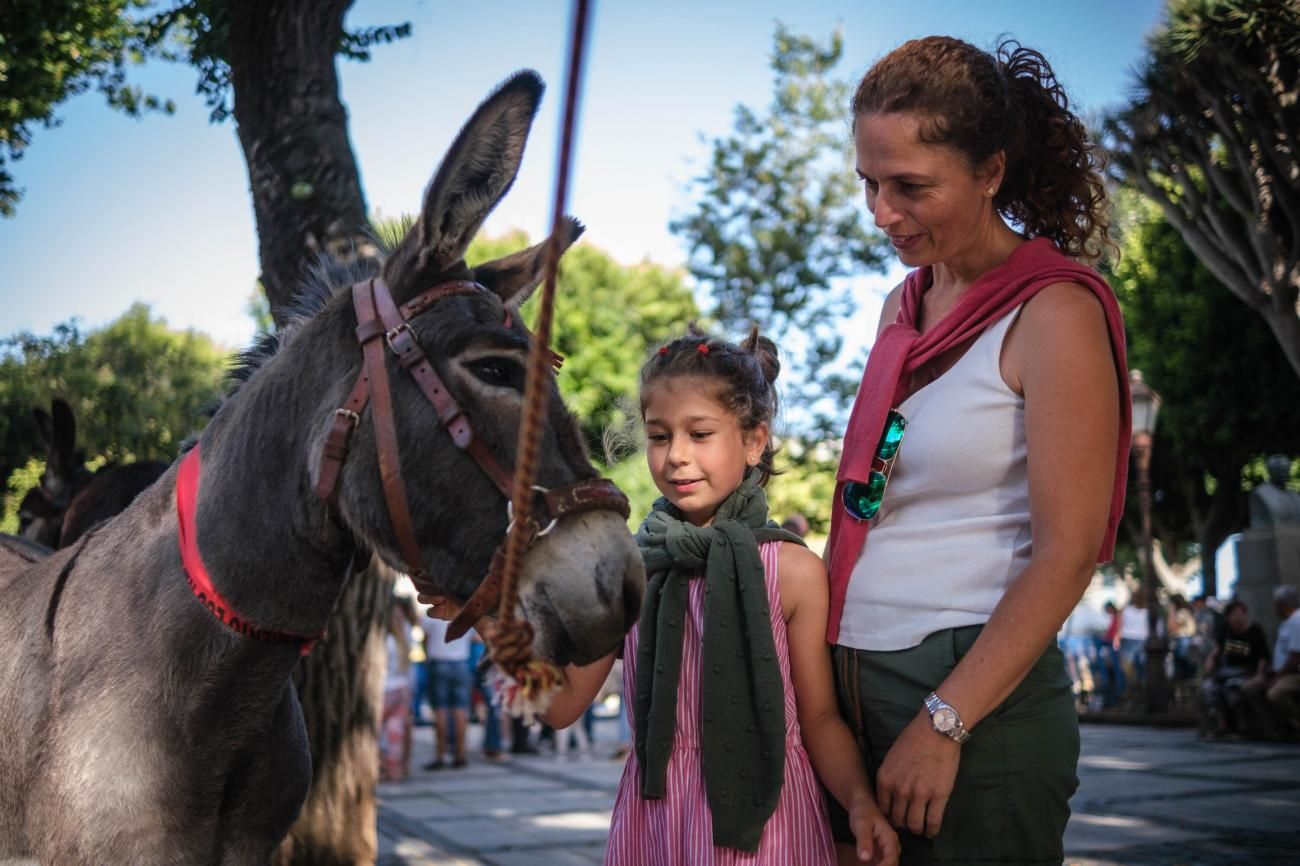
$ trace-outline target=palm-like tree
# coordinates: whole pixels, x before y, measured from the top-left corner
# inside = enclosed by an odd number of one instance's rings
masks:
[[[1296,375],[1300,376],[1300,162],[1300,100],[1297,96],[1297,70],[1300,66],[1300,6],[1292,0],[1170,0],[1165,24],[1150,38],[1150,55],[1138,74],[1138,92],[1132,106],[1108,116],[1104,126],[1115,172],[1155,201],[1208,270],[1267,322]]]

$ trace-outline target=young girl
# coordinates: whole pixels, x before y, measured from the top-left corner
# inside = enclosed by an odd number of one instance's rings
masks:
[[[625,693],[636,755],[627,761],[615,803],[605,863],[617,866],[643,864],[827,866],[836,860],[819,779],[848,812],[862,863],[897,864],[899,841],[873,800],[856,744],[837,711],[826,632],[828,585],[822,562],[795,537],[769,521],[763,486],[773,471],[770,426],[777,405],[773,384],[779,369],[774,345],[754,332],[741,347],[693,332],[657,350],[642,369],[640,395],[650,473],[662,494],[636,536],[647,565],[647,590],[639,624],[628,635],[623,649]],[[565,672],[565,681],[543,718],[558,729],[577,720],[602,685],[615,657]],[[455,613],[439,598],[438,615]]]

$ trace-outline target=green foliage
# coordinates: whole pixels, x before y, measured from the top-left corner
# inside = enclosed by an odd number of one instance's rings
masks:
[[[1300,160],[1294,143],[1300,139],[1300,102],[1295,95],[1300,70],[1300,5],[1292,0],[1168,0],[1166,20],[1149,38],[1149,55],[1137,74],[1136,91],[1132,104],[1107,116],[1104,126],[1114,177],[1135,186],[1157,203],[1202,264],[1224,286],[1268,322],[1295,375],[1300,376],[1300,317],[1296,316],[1300,286]]]
[[[599,466],[631,499],[631,525],[636,526],[658,494],[639,454],[633,453],[641,444],[635,433],[639,419],[638,382],[640,368],[652,348],[683,329],[700,314],[681,273],[647,262],[630,266],[618,264],[607,253],[581,242],[566,253],[562,260],[557,287],[551,346],[566,358],[557,382],[568,407],[578,418],[588,449]],[[472,266],[512,253],[530,245],[525,233],[518,231],[499,238],[476,238],[466,257]],[[522,313],[530,325],[536,321],[537,296],[525,303]],[[609,438],[614,453],[606,454],[605,441]]]
[[[12,216],[22,194],[5,162],[19,159],[29,144],[34,126],[52,127],[60,123],[54,112],[58,104],[93,87],[103,93],[110,105],[134,116],[153,109],[171,113],[174,105],[126,84],[126,65],[139,61],[133,49],[138,33],[137,14],[150,0],[9,0],[0,7],[0,78],[4,92],[0,99],[0,214]]]
[[[779,474],[769,481],[767,489],[771,517],[779,522],[796,513],[808,519],[812,535],[823,535],[829,532],[831,504],[833,500],[839,453],[821,443],[810,446],[798,437],[781,441],[775,464]]]
[[[216,401],[228,358],[225,351],[199,332],[170,330],[162,320],[151,317],[147,306],[136,304],[111,324],[83,336],[73,323],[59,325],[48,338],[24,332],[0,341],[0,451],[5,455],[2,479],[33,456],[44,457],[44,448],[30,419],[33,407],[47,408],[56,395],[67,400],[76,417],[78,445],[89,457],[122,462],[147,459],[172,460],[184,438],[200,430],[207,421],[202,412]]]
[[[825,434],[840,427],[847,397],[851,396],[858,379],[829,373],[842,348],[839,328],[852,307],[843,279],[882,266],[883,237],[867,228],[861,191],[853,176],[849,110],[852,85],[832,75],[844,52],[839,30],[825,46],[777,24],[772,61],[775,76],[772,102],[765,112],[738,105],[731,135],[713,140],[709,168],[694,181],[695,211],[673,222],[670,228],[688,242],[691,250],[690,272],[708,291],[713,304],[710,314],[731,334],[741,334],[755,322],[784,349],[792,407],[811,415],[808,424]]]
[[[697,306],[680,273],[648,262],[629,266],[618,264],[606,253],[588,244],[579,244],[566,253],[561,264],[552,334],[552,347],[566,359],[557,381],[568,405],[580,419],[585,439],[594,455],[601,456],[605,430],[621,430],[634,420],[639,370],[652,348],[683,329],[698,316]],[[500,238],[475,240],[466,258],[473,265],[526,248],[529,241],[521,231]],[[525,304],[523,311],[526,322],[535,321],[536,295]]]
[[[270,333],[275,328],[269,300],[262,284],[259,280],[254,289],[247,298],[245,310],[253,321],[256,331],[260,333]]]
[[[1290,373],[1279,347],[1260,318],[1231,295],[1191,253],[1179,232],[1164,219],[1158,206],[1130,189],[1121,189],[1115,198],[1123,253],[1108,275],[1123,307],[1129,334],[1129,362],[1163,398],[1155,440],[1152,471],[1156,527],[1171,558],[1194,541],[1212,547],[1241,525],[1244,515],[1244,488],[1264,476],[1259,458],[1274,451],[1300,453],[1300,385]],[[1136,509],[1136,496],[1130,496],[1130,507]]]
[[[228,49],[231,3],[240,0],[190,0],[186,2],[150,0],[8,0],[0,6],[0,81],[5,89],[0,99],[0,214],[12,216],[22,194],[5,162],[19,159],[30,142],[33,126],[53,127],[61,122],[54,112],[60,103],[93,87],[104,94],[109,105],[134,117],[148,111],[174,112],[174,104],[126,84],[126,67],[156,58],[192,64],[199,72],[197,91],[210,109],[213,123],[231,116]],[[371,48],[410,36],[410,22],[345,31],[334,51],[347,59],[369,61]]]
[[[45,465],[43,460],[33,457],[9,476],[4,492],[3,501],[3,510],[0,514],[0,533],[17,534],[19,526],[19,506],[27,492],[40,484]]]

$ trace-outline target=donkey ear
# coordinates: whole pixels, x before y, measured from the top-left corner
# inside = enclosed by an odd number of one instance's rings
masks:
[[[444,267],[460,259],[487,216],[513,184],[521,162],[526,141],[544,89],[542,79],[532,70],[524,70],[510,78],[482,103],[462,129],[448,151],[427,190],[419,219],[402,245],[415,241],[417,271]]]
[[[54,439],[52,420],[49,414],[43,408],[35,407],[32,411],[33,417],[35,421],[42,440],[48,448],[52,448]]]
[[[523,304],[544,278],[545,255],[548,240],[521,251],[474,267],[475,281],[499,295],[503,303],[516,306]],[[586,228],[574,217],[566,217],[559,228],[561,256],[581,235]]]
[[[52,402],[53,425],[52,456],[56,455],[64,466],[73,466],[76,436],[76,421],[72,410],[68,404],[61,399],[56,398]]]

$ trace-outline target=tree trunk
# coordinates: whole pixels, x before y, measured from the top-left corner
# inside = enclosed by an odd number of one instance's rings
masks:
[[[350,0],[229,0],[229,62],[238,135],[247,163],[259,242],[262,281],[277,328],[287,321],[305,261],[319,252],[348,246],[365,227],[367,210],[347,130],[347,115],[339,97],[335,60]],[[313,782],[302,814],[281,847],[276,863],[320,866],[374,864],[377,854],[375,787],[379,778],[378,723],[381,712],[385,625],[391,581],[368,570],[349,577],[324,639],[294,673],[312,748]]]
[[[1202,558],[1202,592],[1209,597],[1217,594],[1217,568],[1216,555],[1219,547],[1228,536],[1241,527],[1245,514],[1245,499],[1240,489],[1240,468],[1234,473],[1223,467],[1217,477],[1219,481],[1214,494],[1204,505],[1195,501],[1192,506],[1193,523]]]
[[[259,241],[261,278],[276,326],[284,325],[306,258],[339,242],[347,244],[366,227],[367,210],[347,130],[347,115],[339,97],[335,58],[343,33],[343,18],[353,0],[230,0],[230,68],[238,135],[247,162]]]
[[[306,717],[314,777],[302,813],[278,851],[276,866],[373,866],[377,857],[377,807],[375,795],[379,772],[378,727],[381,718],[386,646],[386,625],[394,573],[374,560],[367,569],[350,575],[329,624],[327,636],[297,668],[293,677]]]

